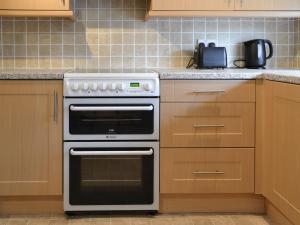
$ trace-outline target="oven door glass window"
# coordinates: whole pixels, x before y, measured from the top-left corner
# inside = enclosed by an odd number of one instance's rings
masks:
[[[70,134],[88,134],[112,134],[153,134],[154,126],[154,105],[70,105],[69,110],[69,130]]]
[[[69,200],[71,205],[126,205],[149,204],[153,204],[154,167],[154,153],[152,148],[114,148],[110,149],[96,148],[75,148],[70,150],[69,157],[70,155],[69,186]]]

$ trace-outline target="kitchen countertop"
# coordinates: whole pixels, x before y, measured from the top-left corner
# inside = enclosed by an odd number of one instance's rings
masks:
[[[62,80],[64,76],[65,71],[51,70],[28,70],[24,69],[26,70],[11,70],[3,71],[5,70],[0,70],[0,80]]]
[[[300,84],[300,70],[286,69],[260,70],[262,69],[227,69],[223,70],[219,69],[209,70],[185,69],[159,69],[154,71],[158,72],[161,80],[202,80],[200,79],[207,80],[229,79],[227,80],[236,79],[247,79],[251,80],[258,79],[263,79],[282,82],[296,84]],[[64,73],[73,71],[53,70],[13,70],[9,71],[0,70],[0,80],[62,80],[64,76]]]
[[[205,80],[234,79],[263,79],[288,83],[296,84],[300,84],[300,70],[286,69],[263,70],[259,69],[227,69],[223,70],[219,69],[213,70],[208,70],[186,69],[175,69],[169,70],[156,70],[160,75],[161,80],[192,80],[201,80],[201,79]]]

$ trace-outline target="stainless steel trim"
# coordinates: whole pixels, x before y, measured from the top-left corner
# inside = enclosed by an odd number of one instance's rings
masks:
[[[123,140],[159,140],[159,98],[65,98],[64,101],[64,140],[72,141],[81,140],[92,140],[96,141],[103,140],[112,140],[116,141]],[[69,120],[70,106],[73,105],[84,105],[82,104],[89,105],[103,104],[116,105],[132,105],[136,104],[143,105],[152,105],[154,112],[153,125],[154,125],[152,134],[116,134],[86,135],[81,134],[77,135],[71,134],[69,128]]]
[[[227,92],[223,90],[218,90],[204,91],[199,91],[196,90],[192,91],[192,93],[197,94],[208,94],[219,93],[223,93]]]
[[[114,156],[116,155],[121,156],[125,156],[142,155],[153,155],[153,150],[152,148],[147,151],[76,151],[73,149],[70,150],[70,154],[74,156],[110,156],[110,155]]]
[[[153,105],[145,106],[75,106],[71,105],[70,108],[71,111],[152,111],[153,109]]]
[[[222,124],[215,124],[207,125],[203,124],[205,125],[193,125],[193,128],[221,128],[226,126]]]
[[[222,171],[211,171],[205,172],[199,171],[195,171],[193,172],[192,173],[192,174],[197,175],[215,175],[213,174],[217,175],[221,175],[226,173]]]
[[[159,142],[97,142],[65,142],[64,145],[64,188],[63,186],[64,192],[64,210],[67,211],[109,211],[130,210],[134,210],[138,211],[145,210],[159,210],[159,149]],[[69,171],[70,149],[75,148],[105,148],[108,147],[124,147],[126,148],[131,147],[152,148],[154,152],[154,198],[152,204],[136,205],[71,205],[69,201]]]

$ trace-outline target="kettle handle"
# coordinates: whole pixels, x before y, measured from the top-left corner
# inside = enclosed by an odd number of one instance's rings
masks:
[[[266,58],[269,59],[273,57],[273,51],[274,53],[273,49],[273,45],[271,41],[269,40],[265,40],[265,43],[267,43],[269,47],[270,52],[269,50],[269,56]]]

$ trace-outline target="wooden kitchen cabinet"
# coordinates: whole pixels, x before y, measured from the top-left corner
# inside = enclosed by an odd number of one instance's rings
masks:
[[[41,196],[62,195],[62,87],[62,81],[0,81],[0,141],[1,145],[0,152],[0,196]]]
[[[264,136],[263,161],[263,195],[288,218],[295,224],[300,224],[300,181],[299,177],[300,171],[300,85],[289,84],[270,81],[265,81],[264,86]]]
[[[196,0],[152,0],[152,10],[184,10],[188,11],[195,10],[234,10],[234,1],[230,0],[200,0],[202,1]]]
[[[215,16],[230,17],[300,17],[300,4],[299,0],[289,0],[285,1],[279,0],[173,0],[151,0],[149,4],[148,11],[146,17],[163,16],[184,16],[182,17],[208,16],[217,17]]]
[[[244,10],[249,11],[247,10],[264,11],[287,11],[300,10],[300,1],[298,0],[288,0],[284,1],[280,0],[236,0],[235,6],[235,10]]]
[[[191,194],[202,193],[254,193],[254,149],[248,148],[166,148],[162,148],[160,156],[161,158],[161,166],[160,170],[161,184],[160,189],[162,194],[179,193]]]
[[[162,80],[160,84],[161,86],[161,102],[228,102],[255,102],[255,81],[243,80]]]
[[[254,147],[255,123],[255,103],[161,103],[161,147]]]
[[[51,16],[64,17],[68,17],[72,18],[73,17],[73,13],[71,7],[71,0],[45,0],[41,1],[35,0],[26,0],[28,1],[20,0],[12,0],[8,1],[4,0],[6,1],[0,1],[0,15],[3,16]]]

